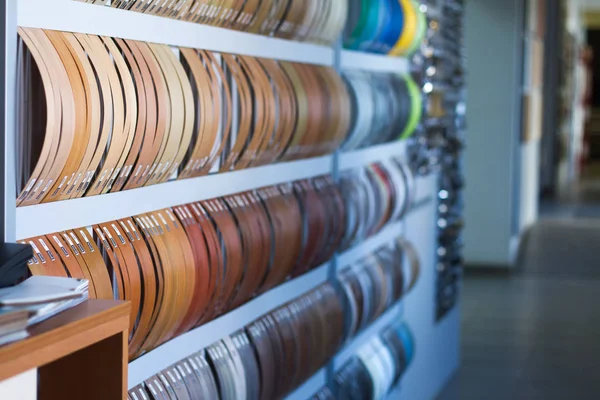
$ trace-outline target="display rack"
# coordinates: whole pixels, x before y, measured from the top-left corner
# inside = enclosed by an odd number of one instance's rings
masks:
[[[407,158],[407,141],[400,141],[351,152],[303,160],[167,183],[118,193],[18,208],[15,199],[16,188],[15,137],[15,94],[17,25],[21,26],[96,34],[225,52],[336,67],[338,70],[357,69],[384,72],[409,73],[409,60],[394,58],[289,41],[93,5],[71,0],[18,0],[5,2],[3,6],[6,37],[4,52],[3,123],[5,132],[3,154],[5,162],[3,189],[5,238],[11,241],[76,227],[81,227],[189,202],[207,199],[279,183],[331,173],[335,176],[341,171],[357,168],[394,157]],[[273,309],[327,281],[335,281],[337,271],[397,237],[403,235],[416,244],[420,254],[432,254],[422,263],[422,269],[433,272],[435,245],[436,176],[419,177],[416,182],[417,194],[414,205],[402,221],[391,224],[374,236],[309,273],[289,281],[218,318],[173,340],[129,363],[128,388],[132,387],[174,362],[232,333]],[[348,343],[328,367],[322,369],[290,395],[289,399],[306,399],[330,382],[331,372],[365,342],[392,321],[405,318],[411,323],[406,307],[418,307],[420,312],[434,308],[433,282],[425,284],[422,277],[413,293],[392,307],[373,324]],[[417,365],[430,357],[428,350],[418,342]],[[429,376],[428,385],[440,389],[447,377]],[[458,327],[458,316],[453,314],[447,320]],[[413,297],[420,299],[419,304],[410,303]],[[458,341],[446,344],[456,349]],[[409,399],[419,400],[428,398],[417,396]],[[419,329],[415,330],[418,339]]]
[[[178,205],[234,194],[243,191],[326,174],[332,170],[333,156],[325,156],[311,159],[284,163],[238,171],[211,175],[190,179],[173,181],[158,185],[103,195],[17,208],[16,213],[17,222],[16,239],[20,239],[76,227],[90,226],[94,224]]]

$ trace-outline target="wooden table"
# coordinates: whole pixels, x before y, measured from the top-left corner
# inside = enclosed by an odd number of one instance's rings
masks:
[[[38,367],[38,396],[40,400],[58,399],[62,400],[73,399],[100,400],[126,399],[127,387],[129,310],[129,303],[115,300],[89,300],[29,329],[30,338],[0,347],[0,381],[10,378]]]

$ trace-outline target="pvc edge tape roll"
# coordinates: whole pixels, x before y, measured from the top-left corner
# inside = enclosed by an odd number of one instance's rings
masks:
[[[308,379],[340,350],[344,338],[342,305],[338,295],[331,285],[326,283],[259,318],[242,329],[176,363],[129,390],[128,396],[133,399],[196,399],[200,398],[247,399],[252,400],[282,398]],[[310,360],[306,355],[315,344],[320,348]]]
[[[405,354],[412,354],[414,343],[412,333],[405,323],[401,322],[384,328],[380,333],[362,346],[335,374],[333,391],[338,399],[370,398],[376,400],[386,399],[391,390],[398,382],[412,361],[412,356],[407,358]],[[312,399],[328,398],[328,391],[323,389]]]
[[[400,137],[403,139],[405,139],[411,136],[417,127],[421,120],[423,111],[422,94],[419,88],[413,79],[409,75],[405,75],[404,78],[406,82],[407,86],[409,90],[411,101],[411,112],[408,123]]]
[[[411,48],[416,37],[415,7],[414,3],[406,4],[399,0],[359,0],[349,3],[349,16],[343,40],[344,47],[351,50],[365,51],[394,56],[405,55],[410,43]],[[403,43],[398,47],[399,42]]]
[[[286,39],[320,44],[331,45],[338,37],[345,25],[348,5],[346,0],[217,0],[175,0],[166,2],[154,0],[118,0],[114,1],[100,0],[91,3],[108,6],[115,8],[149,14],[161,17],[185,21]],[[88,0],[75,0],[88,3]]]
[[[392,141],[398,139],[404,139],[409,136],[416,127],[415,118],[419,121],[421,116],[417,114],[422,106],[420,94],[414,82],[408,77],[392,73],[378,73],[358,71],[344,71],[343,76],[350,95],[353,119],[350,126],[350,130],[342,146],[342,150],[347,151]]]
[[[407,54],[410,47],[413,43],[417,34],[418,24],[418,20],[417,13],[419,12],[415,7],[413,0],[399,0],[403,10],[404,22],[402,32],[398,40],[389,53],[391,56],[399,56]]]
[[[115,298],[131,301],[129,358],[134,359],[165,342],[237,307],[292,277],[302,275],[329,260],[342,243],[345,226],[344,203],[339,189],[330,177],[325,176],[286,184],[282,184],[233,195],[169,208],[95,225],[89,229],[83,228],[22,240],[34,248],[34,256],[28,263],[31,274],[84,278],[90,280],[90,298]]]
[[[162,183],[169,180],[198,177],[216,170],[223,172],[259,166],[275,162],[321,156],[335,151],[347,133],[349,124],[348,93],[340,77],[332,68],[238,56],[184,48],[172,49],[168,46],[99,36],[19,27],[21,38],[19,84],[21,99],[18,106],[21,119],[19,139],[19,206],[90,196]]]
[[[417,51],[422,43],[425,37],[427,30],[427,18],[425,14],[420,10],[418,0],[412,0],[414,4],[414,9],[416,10],[417,20],[417,26],[416,33],[414,37],[413,41],[410,46],[406,53],[407,55],[411,55]]]

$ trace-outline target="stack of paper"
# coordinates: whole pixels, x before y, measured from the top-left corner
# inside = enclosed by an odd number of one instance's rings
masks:
[[[40,322],[76,305],[80,304],[88,298],[88,281],[84,279],[54,277],[34,276],[13,287],[0,289],[0,344],[22,339],[27,336],[26,327]]]
[[[26,338],[28,334],[26,329],[28,324],[29,313],[25,310],[6,310],[2,309],[0,312],[0,345]]]

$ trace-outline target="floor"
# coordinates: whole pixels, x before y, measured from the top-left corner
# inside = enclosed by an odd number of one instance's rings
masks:
[[[468,274],[465,278],[462,302],[462,367],[437,400],[551,400],[600,399],[600,217],[600,201],[593,201],[600,192],[600,184],[595,183],[591,186],[584,185],[587,192],[566,200],[562,204],[547,206],[544,210],[546,217],[530,230],[523,244],[518,267],[514,273]]]

